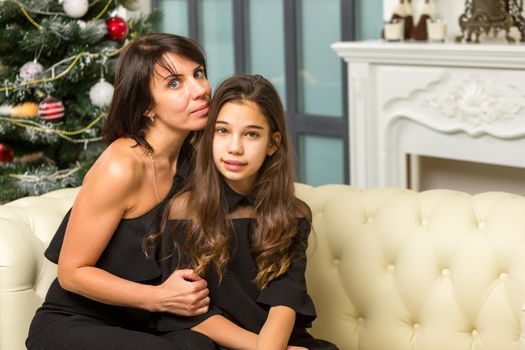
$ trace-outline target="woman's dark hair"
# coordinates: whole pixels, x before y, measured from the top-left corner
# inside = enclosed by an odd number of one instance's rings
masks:
[[[151,145],[146,141],[144,136],[147,128],[147,119],[144,114],[154,103],[150,89],[150,83],[155,73],[155,66],[159,65],[175,75],[174,69],[176,69],[166,56],[167,53],[172,53],[201,65],[207,75],[205,55],[196,42],[188,38],[171,34],[161,33],[150,33],[139,37],[126,45],[120,55],[117,64],[114,85],[114,92],[107,119],[103,128],[103,139],[108,144],[121,137],[127,137],[132,138],[149,152],[153,152]]]

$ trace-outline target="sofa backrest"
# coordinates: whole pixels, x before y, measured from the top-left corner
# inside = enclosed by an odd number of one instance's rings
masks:
[[[343,350],[494,350],[525,349],[521,334],[522,305],[525,298],[525,198],[505,193],[485,193],[474,196],[454,191],[438,190],[419,193],[395,188],[361,190],[345,185],[310,186],[297,184],[295,193],[312,208],[314,233],[310,237],[307,274],[308,289],[316,305],[318,316],[311,331],[315,336],[333,341]],[[25,198],[0,206],[0,350],[25,349],[24,342],[34,311],[42,302],[49,285],[56,275],[56,266],[45,259],[43,252],[67,210],[71,207],[78,189],[62,189],[42,196]]]
[[[312,210],[315,234],[310,237],[310,253],[307,273],[308,289],[317,307],[318,318],[314,323],[313,333],[319,337],[328,339],[339,345],[342,350],[482,350],[525,349],[521,339],[522,307],[525,297],[525,198],[512,194],[492,192],[473,196],[459,192],[444,190],[434,190],[420,193],[396,188],[362,190],[342,185],[329,185],[316,188],[297,184],[297,195],[309,204]]]

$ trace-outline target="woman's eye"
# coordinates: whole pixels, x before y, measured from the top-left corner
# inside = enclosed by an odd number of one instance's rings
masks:
[[[179,87],[180,83],[180,80],[178,79],[173,79],[175,80],[171,80],[168,85],[171,88],[175,88]]]
[[[259,136],[259,134],[257,132],[253,131],[249,132],[247,132],[246,135],[251,138],[255,138]]]
[[[200,78],[205,77],[204,70],[205,69],[201,68],[197,70],[196,70],[194,74],[195,79],[196,78]]]

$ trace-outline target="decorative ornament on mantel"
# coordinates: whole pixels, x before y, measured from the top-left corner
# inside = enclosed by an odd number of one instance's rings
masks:
[[[432,20],[432,10],[430,0],[425,0],[420,13],[420,17],[418,22],[416,26],[412,29],[411,37],[415,40],[421,41],[429,39],[428,38],[427,21]]]
[[[401,0],[401,3],[404,7],[405,16],[404,19],[404,36],[405,40],[407,40],[411,38],[412,33],[414,26],[413,9],[412,0]]]
[[[510,34],[511,27],[517,27],[520,34],[520,41],[525,43],[525,19],[522,14],[523,8],[523,0],[466,0],[465,7],[465,11],[459,18],[459,25],[461,29],[461,35],[456,37],[456,42],[460,42],[464,40],[468,42],[480,43],[479,37],[483,34],[488,35],[493,34],[495,38],[500,31],[504,31],[507,42],[512,43],[516,41]]]
[[[394,9],[390,19],[385,25],[381,33],[382,38],[388,41],[401,41],[404,37],[404,19],[406,14],[406,10],[402,0],[400,1]]]

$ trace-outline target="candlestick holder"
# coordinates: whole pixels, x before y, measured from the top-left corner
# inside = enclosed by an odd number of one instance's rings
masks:
[[[522,15],[523,5],[523,0],[466,0],[465,7],[465,11],[459,18],[459,24],[462,34],[456,37],[456,41],[460,42],[464,39],[469,42],[479,43],[481,34],[489,35],[492,32],[496,37],[500,31],[505,31],[505,37],[508,42],[512,43],[516,41],[510,34],[511,27],[517,27],[520,34],[520,40],[525,43],[525,19]]]

